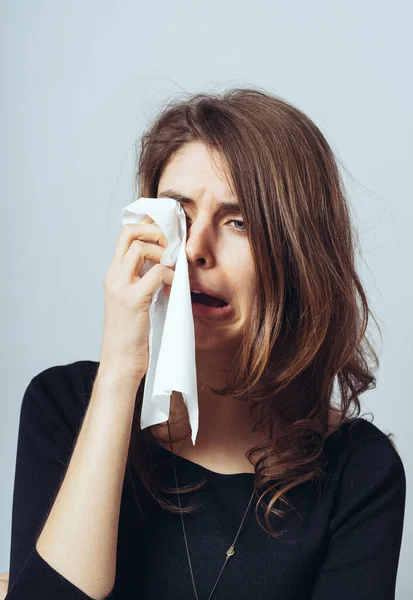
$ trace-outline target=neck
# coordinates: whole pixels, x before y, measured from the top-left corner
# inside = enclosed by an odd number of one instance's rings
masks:
[[[252,431],[259,415],[255,413],[250,414],[248,402],[216,395],[210,389],[210,385],[220,387],[225,384],[228,373],[222,365],[218,371],[210,362],[201,364],[197,356],[198,405],[199,409],[199,427],[195,445],[192,445],[187,409],[180,394],[172,395],[170,427],[172,439],[179,439],[172,446],[174,452],[210,468],[222,472],[253,472],[253,467],[246,457],[247,450],[261,444],[269,438],[260,429]],[[170,448],[167,428],[166,439],[161,442]]]

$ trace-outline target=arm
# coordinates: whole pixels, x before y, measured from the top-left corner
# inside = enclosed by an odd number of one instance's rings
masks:
[[[5,573],[0,574],[0,600],[4,600],[6,596],[8,587],[9,575],[7,572]]]
[[[98,372],[79,434],[73,451],[54,426],[60,417],[60,409],[51,414],[49,403],[42,398],[33,380],[25,392],[21,411],[13,504],[12,531],[12,551],[8,600],[38,599],[75,600],[103,599],[112,591],[115,579],[117,538],[121,496],[136,395],[136,385],[130,384],[128,379],[106,372]],[[64,430],[64,422],[58,425]]]
[[[324,600],[330,597],[339,600],[394,600],[396,580],[404,520],[406,485],[405,471],[401,459],[389,440],[385,437],[370,443],[353,459],[352,464],[342,483],[349,495],[344,505],[339,507],[331,520],[329,541],[325,555],[317,573],[314,586],[310,595],[310,600]]]

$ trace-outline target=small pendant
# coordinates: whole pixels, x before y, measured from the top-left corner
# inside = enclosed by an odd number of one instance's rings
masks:
[[[227,559],[228,559],[234,555],[235,553],[234,545],[231,545],[229,549],[227,550],[226,555]]]

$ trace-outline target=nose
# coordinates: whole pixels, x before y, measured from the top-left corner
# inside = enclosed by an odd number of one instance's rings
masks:
[[[209,267],[213,266],[214,262],[213,244],[214,244],[211,234],[211,225],[206,222],[205,219],[203,223],[198,218],[198,221],[187,227],[186,256],[189,263],[194,264],[200,263]]]

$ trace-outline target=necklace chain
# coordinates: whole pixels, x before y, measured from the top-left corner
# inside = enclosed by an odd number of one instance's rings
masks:
[[[196,588],[193,571],[186,534],[182,511],[180,496],[178,489],[178,483],[175,465],[176,455],[173,454],[170,431],[169,426],[169,419],[168,421],[169,441],[170,443],[171,451],[173,455],[172,460],[174,474],[179,506],[182,529],[184,537],[186,550],[190,572],[196,600],[199,600]],[[208,598],[210,600],[214,593],[219,580],[229,560],[235,553],[235,545],[242,528],[245,519],[254,496],[254,488],[251,495],[251,496],[234,540],[233,542],[226,552],[226,557],[213,588]]]

